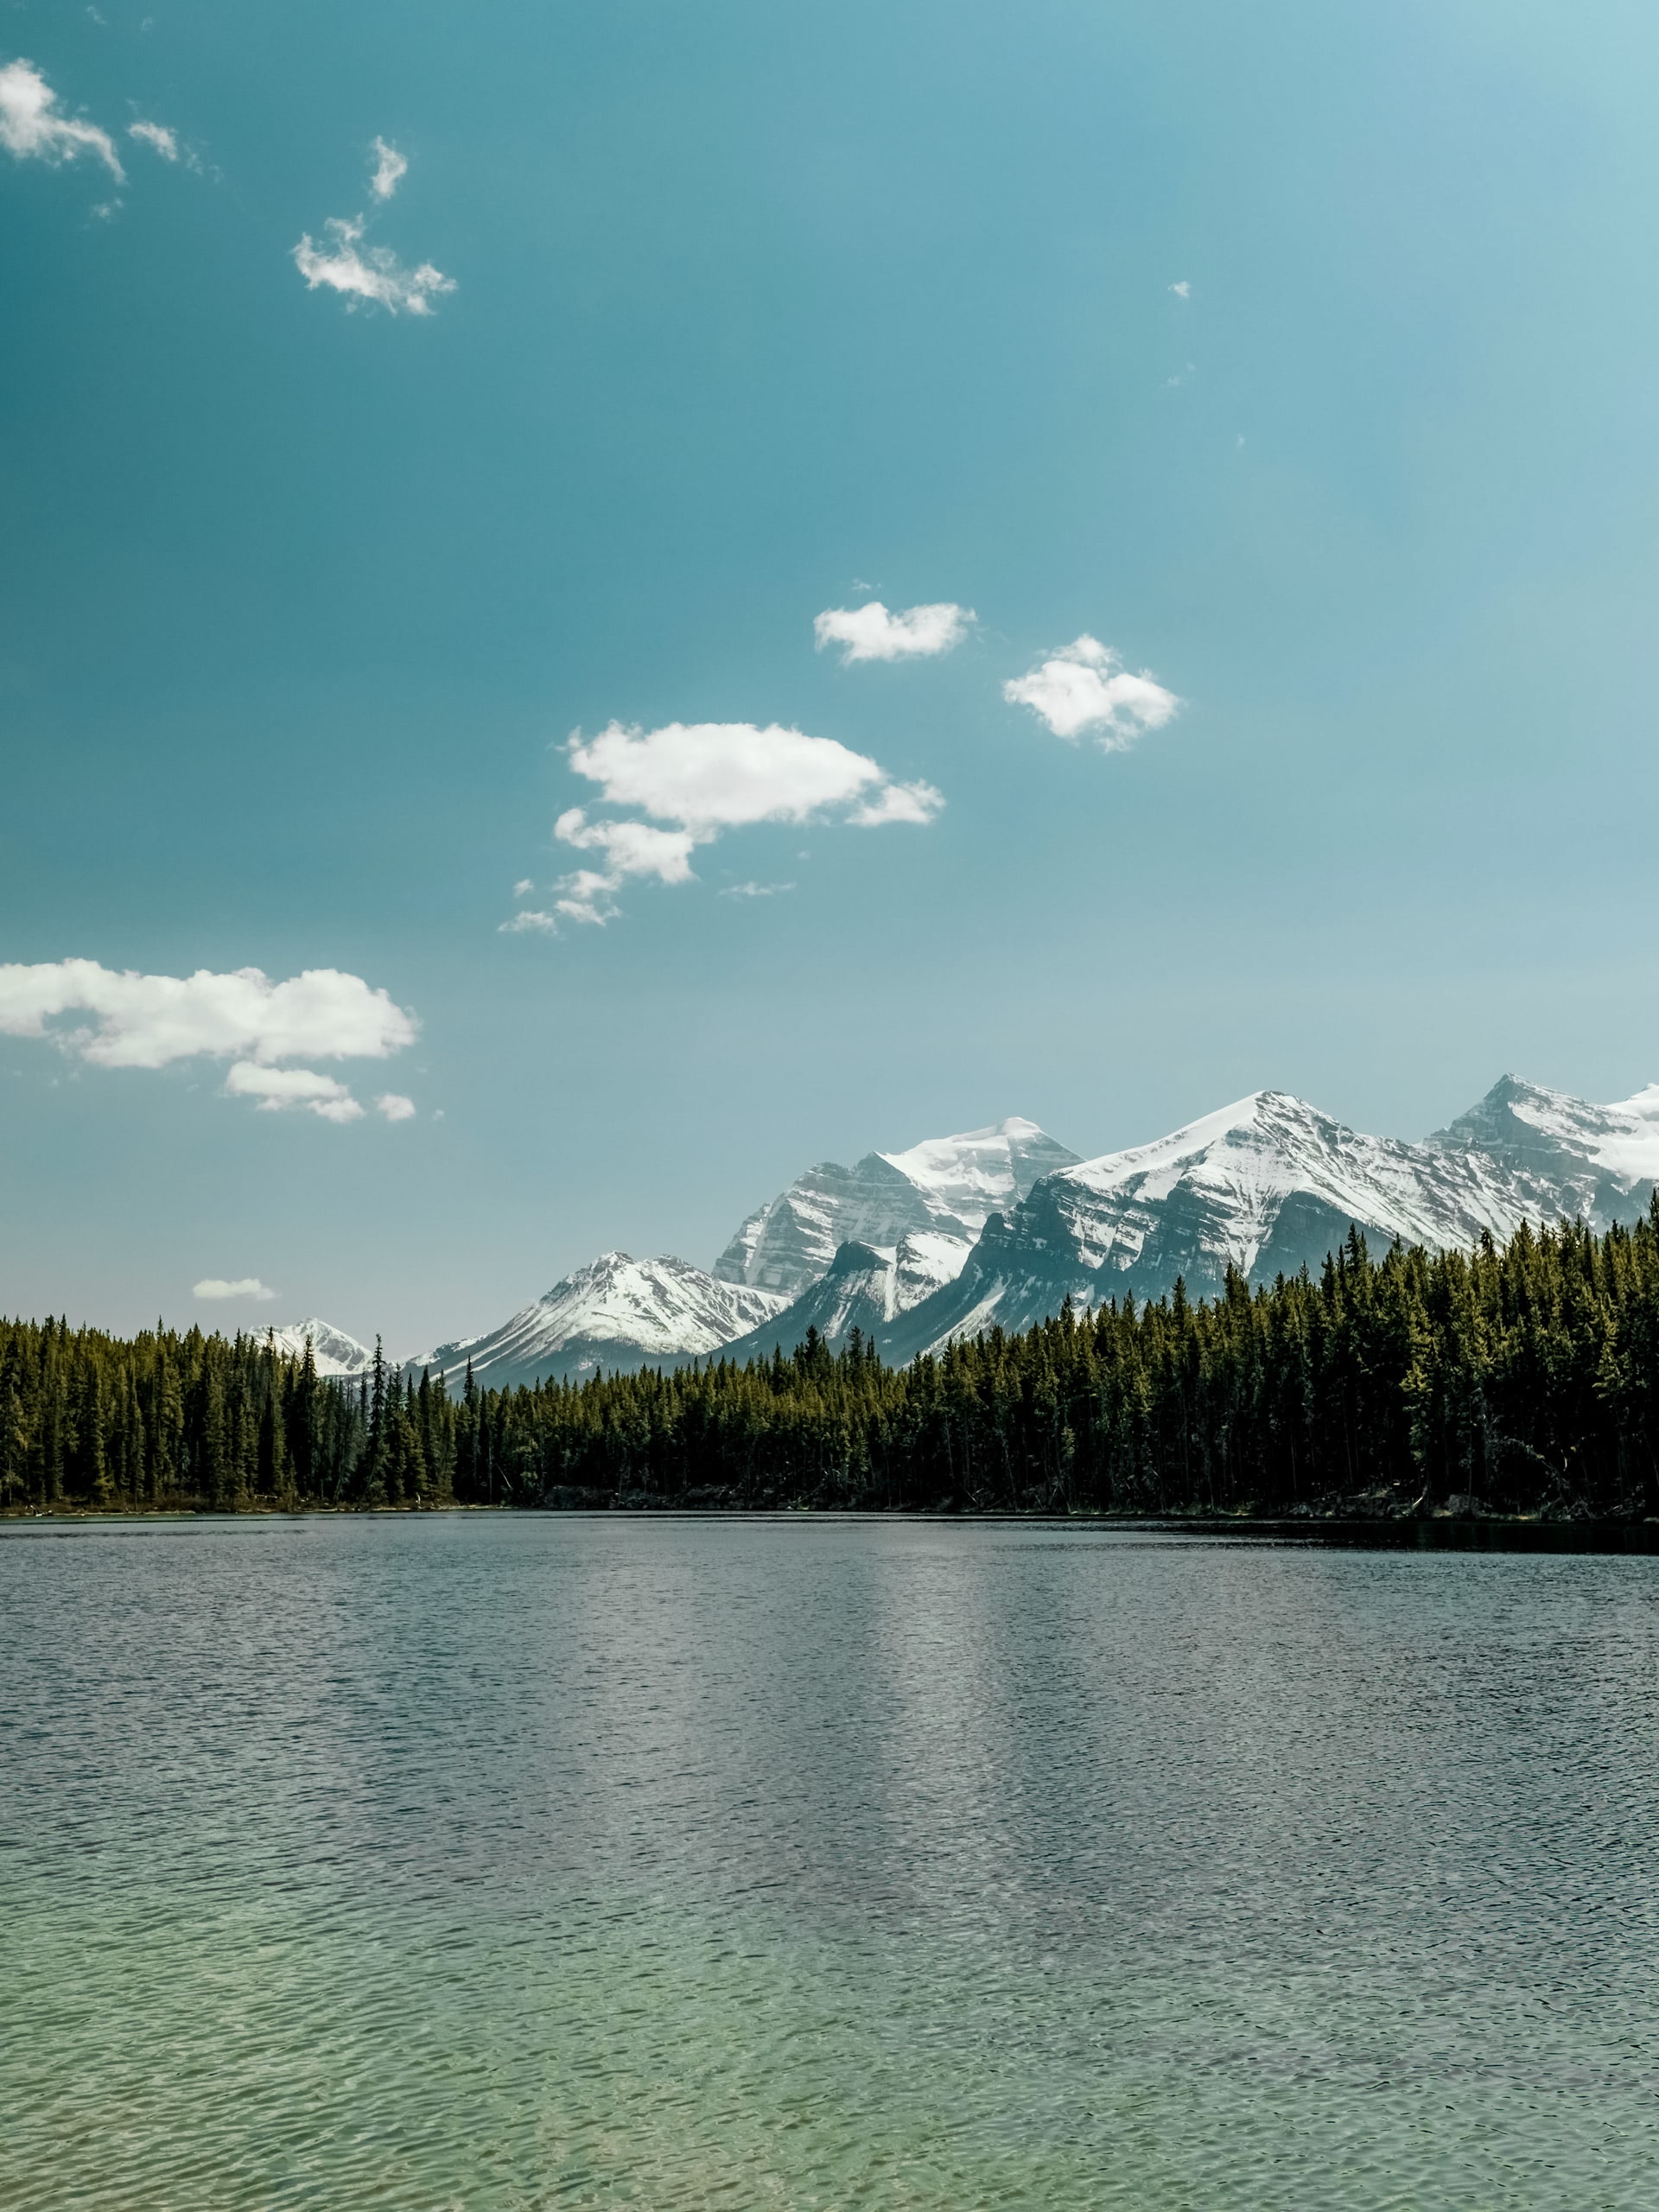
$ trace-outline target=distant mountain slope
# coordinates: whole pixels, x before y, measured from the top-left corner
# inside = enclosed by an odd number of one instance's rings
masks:
[[[1524,1218],[1552,1217],[1560,1209],[1560,1184],[1475,1150],[1441,1143],[1414,1145],[1360,1135],[1286,1093],[1258,1092],[1152,1143],[1079,1164],[1044,1179],[1021,1205],[990,1222],[959,1277],[887,1326],[880,1340],[887,1357],[899,1360],[992,1325],[1019,1331],[1057,1312],[1065,1297],[1090,1306],[1129,1292],[1144,1298],[1167,1294],[1179,1275],[1194,1299],[1219,1292],[1230,1264],[1254,1281],[1319,1267],[1354,1224],[1374,1240],[1400,1238],[1435,1247],[1475,1243],[1483,1230],[1505,1236]]]
[[[932,1232],[971,1241],[992,1211],[1018,1203],[1042,1177],[1074,1163],[1078,1157],[1027,1120],[1013,1117],[988,1128],[923,1142],[902,1153],[869,1153],[851,1169],[827,1161],[810,1169],[745,1221],[715,1265],[720,1280],[797,1295],[827,1273],[840,1246],[851,1241],[880,1249],[896,1247],[912,1232]]]
[[[550,1292],[493,1332],[442,1345],[404,1363],[413,1370],[426,1365],[459,1379],[470,1359],[475,1379],[499,1388],[546,1378],[579,1379],[600,1370],[684,1363],[754,1328],[786,1302],[776,1294],[723,1282],[673,1256],[637,1262],[623,1252],[610,1252],[555,1285]]]
[[[723,1347],[721,1355],[740,1363],[752,1357],[768,1357],[776,1344],[788,1351],[814,1328],[832,1351],[840,1349],[855,1328],[873,1340],[897,1318],[956,1278],[973,1249],[968,1241],[936,1231],[918,1231],[906,1236],[897,1247],[877,1247],[850,1240],[840,1246],[828,1271],[787,1306],[740,1338]]]
[[[320,1376],[340,1377],[365,1375],[373,1367],[373,1352],[350,1336],[315,1316],[272,1332],[277,1351],[300,1359],[308,1337],[312,1344],[315,1369]]]
[[[1563,1213],[1580,1214],[1599,1230],[1643,1211],[1659,1178],[1659,1084],[1649,1086],[1627,1101],[1600,1107],[1506,1074],[1477,1105],[1427,1141],[1442,1148],[1478,1149],[1518,1172],[1541,1179],[1556,1188]]]

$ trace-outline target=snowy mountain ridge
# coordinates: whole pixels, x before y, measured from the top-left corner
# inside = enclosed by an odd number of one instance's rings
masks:
[[[1474,1108],[1426,1141],[1442,1147],[1481,1150],[1518,1171],[1530,1173],[1554,1183],[1572,1204],[1565,1207],[1602,1228],[1631,1195],[1659,1180],[1659,1084],[1649,1085],[1628,1100],[1600,1107],[1506,1074]]]
[[[780,1294],[728,1283],[671,1255],[638,1262],[624,1252],[612,1250],[569,1276],[494,1330],[444,1344],[402,1363],[410,1370],[428,1367],[457,1375],[469,1364],[476,1379],[494,1387],[551,1377],[575,1381],[604,1370],[652,1364],[677,1365],[713,1351],[765,1321],[788,1302]]]
[[[1194,1299],[1219,1293],[1230,1266],[1255,1283],[1321,1264],[1353,1224],[1376,1245],[1396,1239],[1438,1249],[1509,1236],[1521,1224],[1580,1215],[1598,1229],[1644,1210],[1659,1177],[1659,1084],[1611,1106],[1595,1105],[1506,1075],[1474,1108],[1418,1144],[1363,1135],[1283,1091],[1257,1090],[1153,1141],[1084,1160],[1020,1117],[896,1151],[868,1154],[851,1168],[820,1162],[747,1217],[710,1273],[670,1256],[639,1262],[613,1251],[567,1277],[495,1329],[440,1345],[412,1362],[498,1384],[698,1360],[721,1351],[739,1359],[791,1347],[812,1327],[833,1348],[858,1329],[897,1363],[992,1325],[1021,1330],[1057,1312],[1068,1296],[1080,1310],[1114,1298],[1166,1296],[1179,1276]],[[321,1373],[361,1375],[372,1356],[346,1335],[316,1320],[279,1332],[278,1342],[297,1352],[309,1330]]]
[[[1581,1212],[1601,1226],[1644,1208],[1659,1170],[1659,1094],[1612,1108],[1594,1108],[1506,1078],[1461,1121],[1421,1145],[1364,1135],[1283,1092],[1257,1091],[1154,1142],[1077,1164],[1044,1179],[1020,1205],[991,1219],[959,1277],[889,1325],[878,1340],[887,1357],[905,1360],[993,1325],[1020,1331],[1057,1312],[1067,1296],[1082,1309],[1131,1294],[1142,1300],[1166,1295],[1179,1276],[1194,1299],[1219,1293],[1230,1267],[1255,1283],[1319,1267],[1352,1225],[1383,1244],[1397,1239],[1440,1249],[1511,1235],[1519,1225]]]

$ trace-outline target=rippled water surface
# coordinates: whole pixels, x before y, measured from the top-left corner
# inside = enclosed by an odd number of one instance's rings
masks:
[[[1345,1553],[983,1524],[456,1517],[9,1528],[0,1538],[6,1670],[0,1717],[0,2206],[220,2212],[285,2207],[1027,2208],[1646,2208],[1659,2188],[1658,1562],[1649,1559]]]

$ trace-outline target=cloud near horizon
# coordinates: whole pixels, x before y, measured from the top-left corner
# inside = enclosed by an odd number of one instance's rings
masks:
[[[193,1286],[192,1295],[199,1300],[210,1300],[247,1299],[258,1302],[274,1301],[280,1294],[277,1291],[266,1286],[257,1277],[232,1280],[206,1278]]]
[[[197,1056],[230,1060],[224,1095],[256,1100],[263,1111],[299,1107],[337,1123],[361,1119],[365,1110],[343,1082],[293,1061],[389,1058],[413,1043],[419,1031],[416,1019],[358,976],[334,969],[313,969],[275,984],[257,968],[178,977],[110,970],[93,960],[73,959],[33,965],[0,963],[0,1034],[45,1039],[74,1058],[100,1067],[156,1070]],[[68,1027],[48,1026],[78,1014],[92,1021]],[[387,1119],[407,1118],[381,1102]]]
[[[554,825],[556,838],[576,849],[603,855],[603,866],[580,869],[559,880],[552,912],[524,912],[500,925],[505,932],[556,931],[559,918],[601,926],[617,913],[616,894],[629,878],[653,878],[668,885],[692,880],[691,854],[731,829],[829,817],[859,827],[930,823],[945,804],[942,794],[926,782],[895,783],[876,762],[835,741],[775,724],[671,724],[650,732],[614,722],[589,741],[575,734],[565,747],[573,770],[599,786],[603,804],[635,809],[656,819],[590,820],[586,807],[567,809]]]
[[[966,635],[976,619],[973,610],[951,602],[919,605],[895,614],[878,600],[860,607],[823,610],[814,618],[816,646],[819,652],[833,643],[842,646],[842,664],[938,656],[954,648]]]
[[[102,162],[118,183],[124,183],[126,177],[113,141],[108,133],[89,122],[61,113],[57,97],[36,67],[22,57],[0,68],[0,142],[17,160],[39,159],[52,164],[74,161],[86,153]]]
[[[1003,692],[1008,702],[1028,705],[1056,735],[1072,741],[1089,730],[1098,733],[1097,741],[1107,753],[1126,750],[1144,733],[1163,728],[1179,712],[1184,702],[1144,671],[1136,675],[1123,669],[1118,653],[1085,632],[1070,645],[1055,651],[1022,677],[1004,683]]]

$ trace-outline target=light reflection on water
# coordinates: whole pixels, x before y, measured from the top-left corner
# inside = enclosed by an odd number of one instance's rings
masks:
[[[1659,2138],[1659,1890],[1653,1872],[1659,1560],[1334,1552],[980,1524],[454,1517],[10,1529],[0,1543],[8,1682],[0,1722],[0,2205],[262,2212],[277,2207],[747,2206],[1278,2208],[1646,2206]]]

